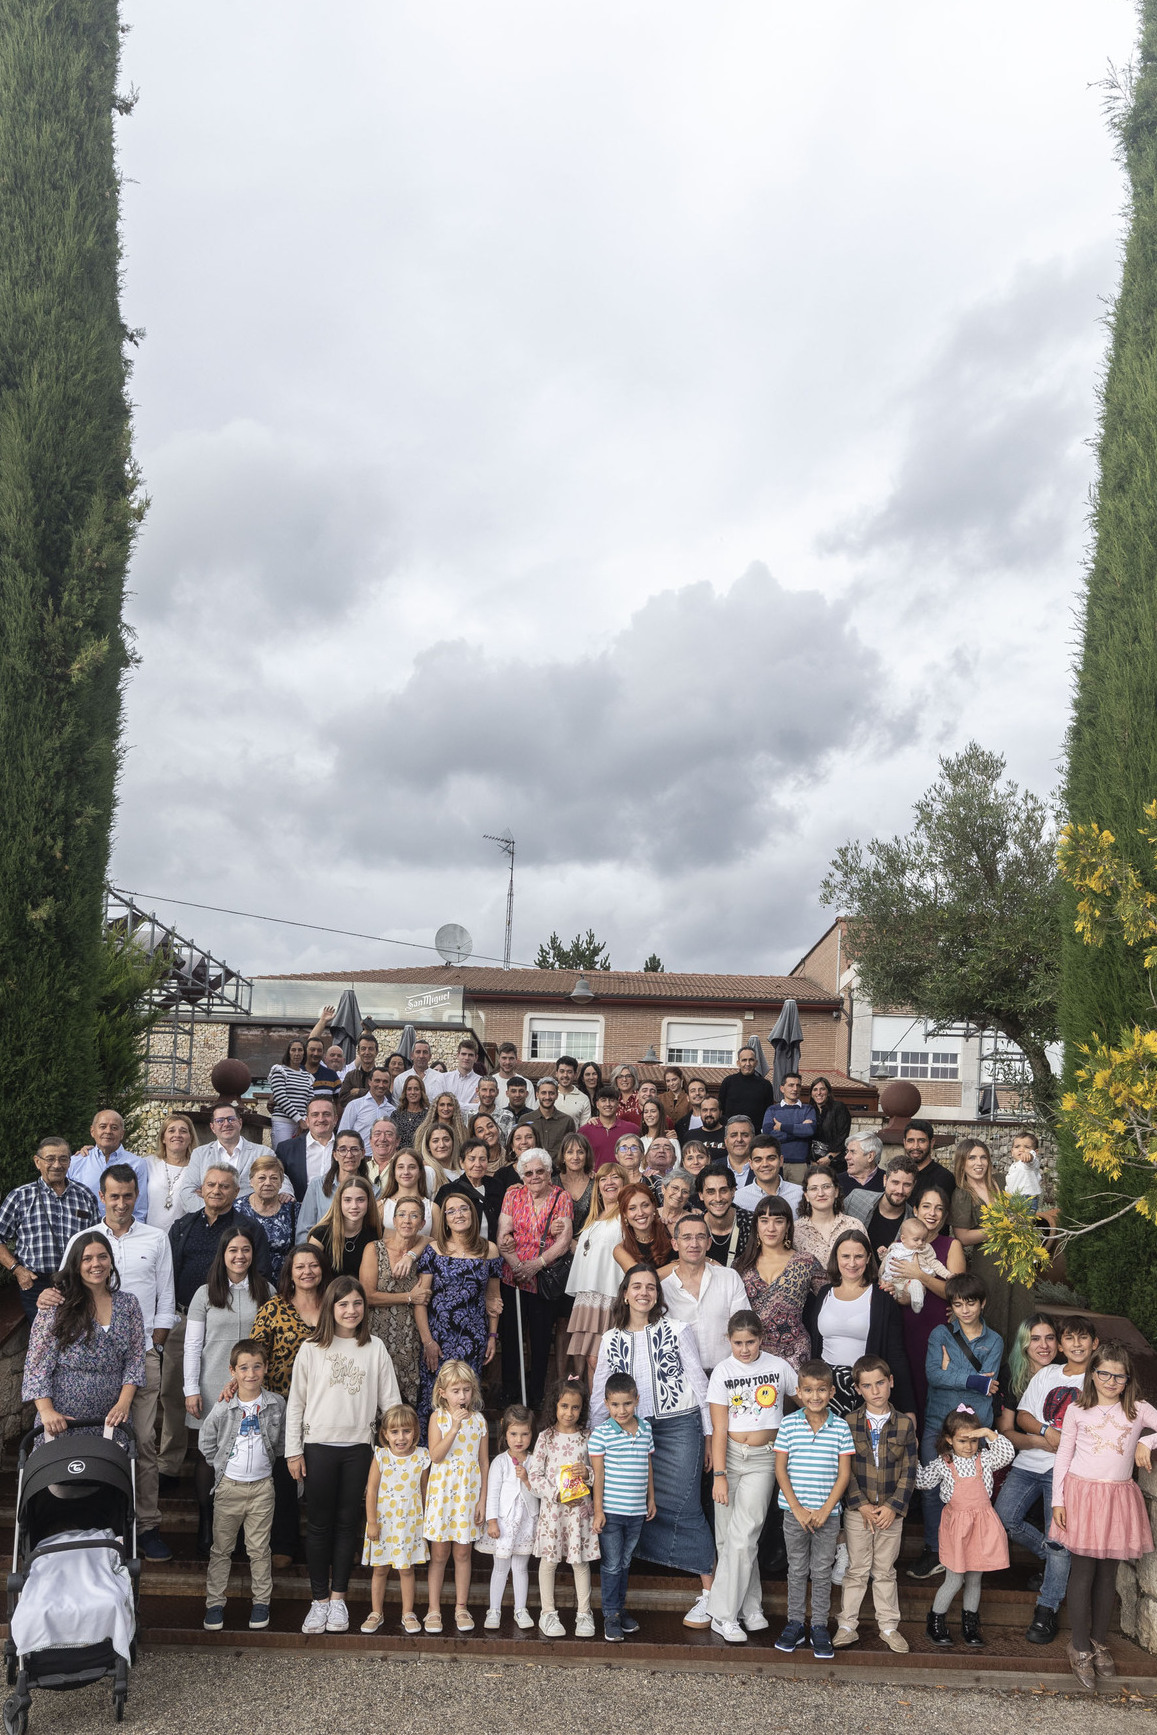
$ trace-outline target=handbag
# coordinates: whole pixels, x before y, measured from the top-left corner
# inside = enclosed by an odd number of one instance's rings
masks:
[[[573,1260],[573,1252],[564,1255],[541,1269],[537,1279],[537,1291],[542,1298],[550,1302],[558,1302],[566,1292],[566,1287]],[[557,1187],[552,1195],[544,1230],[540,1239],[538,1255],[542,1255],[548,1240],[556,1195],[561,1199],[562,1189]]]

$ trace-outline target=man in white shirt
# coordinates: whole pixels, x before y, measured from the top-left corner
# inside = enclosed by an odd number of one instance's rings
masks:
[[[463,1039],[460,1043],[457,1052],[455,1071],[447,1073],[432,1089],[427,1085],[428,1094],[432,1103],[436,1094],[450,1092],[456,1096],[465,1118],[477,1110],[477,1088],[481,1076],[473,1070],[478,1058],[478,1049],[473,1040]]]
[[[660,1284],[669,1314],[676,1321],[693,1324],[702,1364],[708,1373],[731,1352],[727,1336],[727,1322],[733,1313],[749,1305],[742,1278],[731,1268],[707,1260],[710,1240],[706,1224],[702,1216],[686,1216],[676,1224],[674,1239],[676,1260]]]
[[[128,1164],[114,1164],[101,1178],[102,1231],[108,1239],[123,1290],[137,1298],[143,1316],[146,1341],[146,1383],[136,1391],[130,1415],[138,1447],[136,1494],[139,1553],[148,1560],[169,1560],[173,1555],[159,1533],[160,1523],[156,1423],[161,1377],[161,1351],[177,1320],[171,1247],[166,1233],[134,1219],[138,1190],[135,1174]],[[40,1307],[60,1304],[59,1292],[49,1288],[40,1297]],[[76,1239],[75,1235],[66,1246],[65,1255]]]
[[[242,1135],[242,1121],[239,1105],[235,1102],[222,1100],[215,1105],[211,1114],[210,1127],[214,1137],[209,1144],[198,1147],[192,1154],[179,1194],[179,1203],[183,1212],[194,1212],[201,1208],[200,1187],[206,1171],[212,1166],[226,1164],[238,1174],[241,1199],[250,1195],[249,1170],[255,1157],[268,1153],[268,1147],[245,1139]]]
[[[724,1143],[726,1159],[735,1179],[737,1190],[749,1184],[752,1178],[749,1166],[749,1157],[755,1131],[754,1125],[747,1115],[732,1115],[725,1124]]]
[[[556,1111],[571,1116],[578,1128],[591,1117],[591,1106],[585,1092],[576,1086],[578,1063],[573,1057],[563,1056],[557,1062],[555,1072],[558,1089],[555,1105]]]
[[[386,1067],[374,1067],[369,1076],[368,1093],[351,1100],[345,1109],[338,1127],[339,1132],[356,1131],[368,1146],[372,1126],[378,1119],[391,1119],[396,1110],[388,1096],[389,1074]]]
[[[735,1204],[742,1209],[753,1211],[763,1197],[774,1196],[783,1198],[790,1207],[794,1218],[803,1195],[802,1186],[782,1179],[782,1155],[778,1139],[771,1135],[759,1134],[752,1141],[749,1158],[750,1169],[753,1179],[736,1193]]]
[[[518,1069],[518,1052],[514,1043],[508,1041],[500,1044],[496,1054],[496,1070],[493,1076],[498,1087],[497,1106],[499,1110],[515,1106],[508,1103],[507,1090],[511,1078],[518,1078],[525,1083]],[[526,1112],[526,1100],[524,1097],[522,1106],[518,1113]]]
[[[419,1037],[414,1043],[411,1058],[411,1065],[407,1070],[399,1074],[395,1082],[394,1093],[395,1102],[402,1101],[402,1088],[406,1080],[411,1076],[416,1076],[426,1089],[429,1100],[433,1100],[431,1086],[439,1083],[444,1075],[438,1074],[429,1075],[432,1052],[429,1042]]]
[[[137,1178],[138,1188],[135,1214],[142,1223],[147,1216],[148,1200],[148,1170],[144,1159],[125,1150],[123,1146],[125,1123],[120,1114],[111,1108],[97,1112],[90,1129],[93,1144],[71,1157],[68,1178],[86,1187],[99,1201],[101,1176],[114,1163],[129,1165]]]

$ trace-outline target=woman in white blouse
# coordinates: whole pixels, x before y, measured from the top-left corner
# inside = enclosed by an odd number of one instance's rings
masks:
[[[623,1237],[617,1201],[627,1179],[621,1165],[612,1162],[597,1170],[588,1214],[582,1228],[575,1231],[573,1259],[565,1288],[574,1301],[569,1320],[567,1351],[577,1372],[585,1372],[587,1379],[593,1381],[599,1346],[621,1286],[621,1272],[613,1256]]]
[[[656,1272],[650,1265],[635,1265],[625,1274],[609,1327],[600,1344],[592,1394],[591,1421],[595,1427],[608,1418],[604,1387],[611,1372],[629,1373],[638,1387],[637,1414],[651,1423],[654,1447],[652,1460],[656,1517],[644,1524],[637,1547],[639,1557],[700,1576],[703,1590],[684,1620],[684,1625],[708,1628],[707,1597],[713,1577],[715,1546],[700,1503],[700,1481],[706,1462],[704,1439],[710,1445],[711,1427],[706,1378],[692,1324],[669,1319]]]
[[[174,1222],[186,1214],[180,1200],[180,1192],[196,1141],[193,1123],[186,1114],[176,1113],[165,1117],[160,1129],[156,1154],[145,1157],[148,1174],[148,1205],[146,1221],[150,1226],[168,1232]]]

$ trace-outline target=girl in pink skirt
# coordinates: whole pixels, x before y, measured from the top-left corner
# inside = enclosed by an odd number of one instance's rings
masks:
[[[938,1438],[936,1459],[918,1469],[917,1486],[924,1489],[938,1488],[944,1506],[939,1533],[939,1556],[946,1572],[927,1619],[927,1636],[939,1647],[953,1644],[945,1617],[957,1593],[963,1588],[962,1633],[965,1643],[974,1647],[985,1643],[978,1628],[982,1573],[1009,1567],[1007,1535],[991,1504],[995,1473],[1010,1464],[1016,1452],[1009,1441],[991,1428],[978,1425],[974,1410],[962,1404],[945,1418]]]
[[[1095,1677],[1111,1678],[1117,1673],[1106,1643],[1115,1597],[1118,1562],[1136,1559],[1153,1550],[1153,1537],[1144,1498],[1133,1478],[1134,1462],[1148,1471],[1151,1450],[1157,1443],[1157,1409],[1138,1398],[1132,1361],[1123,1343],[1108,1341],[1092,1355],[1083,1388],[1066,1410],[1052,1476],[1053,1522],[1051,1538],[1067,1547],[1073,1559],[1067,1591],[1072,1639],[1066,1648],[1073,1674],[1086,1690],[1095,1690]]]

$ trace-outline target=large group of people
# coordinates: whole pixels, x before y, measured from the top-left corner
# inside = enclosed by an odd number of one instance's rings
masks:
[[[609,1071],[565,1057],[533,1087],[506,1043],[488,1077],[467,1037],[451,1070],[437,1070],[426,1042],[384,1061],[366,1032],[351,1063],[326,1043],[323,1021],[270,1072],[274,1147],[244,1138],[242,1104],[218,1101],[203,1145],[187,1115],[168,1114],[148,1158],[126,1151],[120,1116],[102,1110],[82,1151],[46,1136],[34,1156],[37,1178],[0,1202],[0,1261],[13,1272],[32,1326],[23,1389],[47,1438],[74,1421],[136,1433],[140,1553],[166,1560],[160,1506],[191,1459],[209,1631],[222,1628],[231,1559],[242,1528],[252,1568],[251,1627],[269,1624],[274,1570],[304,1559],[313,1597],[303,1632],[345,1632],[352,1570],[371,1568],[367,1634],[383,1627],[389,1570],[398,1572],[404,1631],[439,1633],[450,1568],[455,1631],[469,1631],[473,1550],[493,1557],[486,1628],[497,1628],[508,1583],[518,1630],[527,1629],[530,1558],[537,1560],[540,1632],[564,1636],[554,1584],[560,1562],[574,1574],[576,1637],[594,1637],[590,1565],[599,1561],[604,1638],[614,1643],[640,1628],[627,1603],[633,1557],[690,1575],[695,1594],[684,1620],[738,1645],[764,1627],[761,1573],[786,1571],[789,1618],[776,1646],[825,1658],[856,1642],[868,1585],[884,1644],[902,1652],[897,1577],[903,1524],[920,1527],[910,1578],[937,1582],[926,1634],[935,1647],[954,1643],[947,1616],[959,1594],[961,1642],[979,1647],[982,1574],[1008,1565],[1009,1538],[1042,1562],[1029,1641],[1053,1643],[1067,1595],[1073,1674],[1087,1687],[1114,1667],[1106,1645],[1117,1563],[1153,1549],[1147,1514],[1132,1474],[1157,1442],[1157,1413],[1139,1397],[1129,1353],[1080,1315],[1041,1313],[986,1253],[984,1208],[1001,1192],[988,1146],[968,1137],[944,1164],[930,1122],[912,1120],[898,1150],[853,1126],[827,1080],[789,1075],[775,1092],[747,1049],[718,1089],[672,1065],[661,1089],[628,1064]],[[1015,1141],[1016,1185],[1040,1188],[1036,1142],[1030,1132]],[[417,1568],[426,1569],[427,1611],[419,1616]]]

